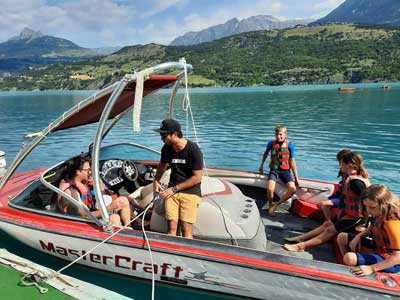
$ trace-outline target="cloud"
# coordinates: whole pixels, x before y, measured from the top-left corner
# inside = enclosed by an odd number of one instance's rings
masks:
[[[148,0],[144,1],[120,0],[2,0],[2,8],[0,12],[0,43],[18,34],[25,26],[35,30],[39,30],[43,33],[65,38],[85,47],[98,47],[105,46],[143,44],[152,42],[166,44],[178,36],[190,31],[199,31],[211,26],[222,24],[235,17],[241,19],[257,15],[272,15],[281,19],[305,18],[311,15],[318,17],[325,15],[345,0],[252,0],[251,2],[243,0],[221,0],[217,1],[207,0]]]
[[[147,6],[149,6],[147,10],[141,14],[141,18],[145,18],[153,16],[158,14],[164,11],[169,8],[174,7],[179,7],[182,5],[186,4],[188,2],[185,0],[149,0],[151,1],[146,1]]]

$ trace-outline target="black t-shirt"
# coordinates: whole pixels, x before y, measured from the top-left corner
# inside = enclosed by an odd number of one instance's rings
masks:
[[[185,181],[193,175],[193,170],[203,170],[203,158],[202,153],[200,149],[197,144],[187,140],[187,144],[183,150],[179,152],[175,152],[171,146],[166,144],[162,147],[161,154],[161,163],[168,163],[171,167],[171,173],[169,185],[174,187],[175,185]],[[190,188],[179,192],[194,194],[201,196],[201,192],[200,183]]]

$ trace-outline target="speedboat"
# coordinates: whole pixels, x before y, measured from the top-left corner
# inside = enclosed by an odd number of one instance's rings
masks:
[[[152,191],[152,184],[161,152],[141,144],[124,142],[102,145],[102,141],[124,114],[133,106],[135,128],[140,130],[140,114],[142,105],[146,104],[147,96],[162,88],[173,85],[169,102],[169,117],[174,117],[174,101],[180,82],[184,80],[184,96],[188,95],[187,78],[193,67],[183,60],[155,66],[133,74],[127,74],[119,81],[81,101],[45,128],[17,155],[0,182],[0,229],[27,245],[50,255],[108,273],[152,281],[155,285],[164,284],[185,289],[197,289],[215,295],[219,294],[237,296],[248,299],[398,299],[400,292],[400,274],[377,273],[363,278],[356,277],[349,271],[349,267],[339,264],[332,245],[328,244],[308,251],[293,253],[283,250],[284,237],[307,231],[317,226],[321,215],[316,203],[333,193],[338,186],[334,183],[309,179],[301,179],[302,184],[284,209],[279,211],[277,217],[269,217],[262,208],[266,201],[267,174],[210,167],[204,168],[202,184],[202,201],[199,207],[197,220],[194,226],[194,239],[168,235],[163,203]],[[71,197],[58,188],[61,172],[67,159],[51,167],[15,173],[16,169],[30,152],[49,134],[55,134],[59,131],[98,122],[97,133],[87,151],[91,158],[95,194],[102,214],[101,218],[96,218],[85,205]],[[130,197],[136,208],[136,214],[149,221],[149,225],[137,229],[112,225],[106,207],[100,187],[102,183],[115,193]],[[57,210],[55,202],[58,196],[62,196],[74,206],[86,212],[84,216],[69,215]],[[276,191],[277,198],[285,192],[286,186],[278,181]],[[169,175],[167,171],[161,181],[167,184]]]

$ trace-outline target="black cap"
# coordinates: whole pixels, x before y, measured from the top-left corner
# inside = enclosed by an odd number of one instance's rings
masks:
[[[177,121],[173,119],[166,119],[162,121],[162,122],[159,129],[152,129],[156,132],[163,133],[168,133],[179,132],[181,131],[181,127],[178,121]]]

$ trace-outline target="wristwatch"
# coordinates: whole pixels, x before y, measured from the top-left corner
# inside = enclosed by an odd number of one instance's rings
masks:
[[[173,186],[172,189],[173,192],[176,193],[178,192],[178,190],[177,186]]]

